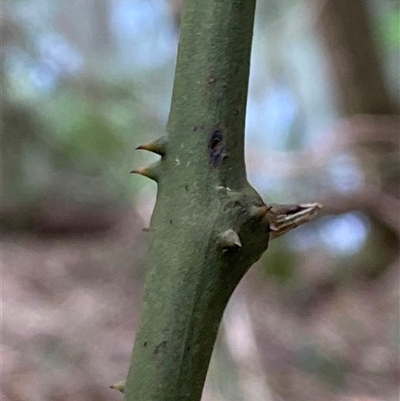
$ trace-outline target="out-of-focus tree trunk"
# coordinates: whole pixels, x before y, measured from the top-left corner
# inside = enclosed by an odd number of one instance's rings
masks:
[[[366,0],[326,0],[319,19],[319,28],[326,47],[326,51],[336,83],[337,96],[341,113],[345,117],[351,117],[358,114],[371,115],[368,119],[353,119],[343,134],[354,137],[354,141],[363,146],[363,155],[366,149],[369,155],[360,161],[368,172],[370,165],[370,154],[376,161],[376,167],[381,183],[381,190],[397,198],[400,197],[398,182],[400,178],[398,151],[398,131],[393,126],[399,127],[398,113],[385,85],[380,55],[372,36],[372,25],[369,18]],[[371,136],[370,132],[374,130],[375,134]],[[385,118],[380,116],[391,116]]]
[[[392,114],[397,112],[385,86],[379,51],[372,37],[371,22],[368,15],[367,4],[366,0],[325,0],[319,21],[319,29],[325,44],[327,54],[336,82],[337,95],[340,108],[344,116],[351,116],[357,114]]]
[[[325,0],[318,23],[320,32],[325,45],[326,52],[332,71],[340,113],[346,120],[335,129],[335,133],[342,145],[347,144],[346,151],[352,151],[364,175],[364,187],[351,195],[348,210],[360,210],[353,199],[363,199],[364,206],[374,204],[380,215],[390,215],[391,210],[379,210],[387,207],[392,208],[398,205],[400,172],[399,155],[399,141],[398,137],[399,123],[398,110],[387,89],[382,68],[383,58],[380,54],[379,49],[372,36],[372,21],[370,21],[366,0]],[[398,227],[398,219],[390,222],[378,218],[372,213],[367,213],[374,226],[374,233],[378,232],[381,238],[385,238],[384,249],[372,241],[372,252],[378,251],[392,256],[398,253],[398,232],[392,227]],[[347,201],[339,194],[329,194],[330,201],[325,202],[327,209],[333,211],[342,210]],[[382,257],[379,269],[372,274],[377,274],[387,266],[387,258]]]

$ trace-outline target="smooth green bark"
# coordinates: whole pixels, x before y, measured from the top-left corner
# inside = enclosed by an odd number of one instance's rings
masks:
[[[157,199],[150,226],[151,242],[143,305],[125,392],[125,401],[196,401],[200,400],[208,366],[223,311],[234,289],[247,270],[264,252],[268,244],[268,224],[265,214],[267,209],[259,196],[247,183],[244,160],[244,127],[255,4],[255,0],[185,0],[183,6],[182,22],[171,111],[167,128],[168,140],[162,142],[163,146],[149,145],[146,150],[155,150],[163,156],[157,165],[136,172],[149,176],[158,182]]]

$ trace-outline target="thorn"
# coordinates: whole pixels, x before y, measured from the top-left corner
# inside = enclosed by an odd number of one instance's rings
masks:
[[[271,206],[264,205],[262,206],[253,206],[250,213],[252,217],[261,219],[271,210]]]
[[[242,245],[239,237],[237,233],[232,229],[228,229],[222,233],[218,236],[218,242],[224,250],[225,251],[229,249],[230,248],[238,248],[242,247]]]
[[[136,150],[147,150],[147,151],[155,153],[161,156],[164,156],[166,152],[166,147],[168,140],[167,136],[163,136],[159,138],[148,143],[141,145],[136,148]]]
[[[111,389],[114,389],[120,391],[122,393],[124,393],[125,389],[126,383],[125,381],[120,381],[110,386]]]
[[[160,162],[157,162],[147,167],[135,169],[131,171],[131,174],[138,174],[144,176],[157,182],[158,182],[159,176],[159,172]]]
[[[318,203],[311,203],[307,204],[289,205],[281,204],[283,205],[271,204],[268,209],[267,216],[269,222],[270,236],[271,240],[276,238],[309,221],[313,219],[319,212],[322,207],[322,205]]]

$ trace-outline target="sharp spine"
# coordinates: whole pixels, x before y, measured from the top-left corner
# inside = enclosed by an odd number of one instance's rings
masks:
[[[229,229],[221,233],[218,237],[218,242],[225,251],[229,249],[230,248],[238,248],[242,247],[242,244],[238,235],[233,229]]]
[[[160,164],[161,163],[157,162],[147,167],[140,168],[132,170],[130,174],[138,174],[148,178],[158,183],[159,177]]]
[[[125,381],[120,381],[110,386],[111,389],[114,389],[120,391],[122,393],[124,393],[126,384]]]
[[[252,207],[250,212],[251,216],[255,218],[262,219],[266,216],[271,209],[271,207],[266,205],[262,205],[264,206],[254,206]]]
[[[162,136],[162,137],[137,147],[136,150],[146,150],[153,153],[157,154],[161,156],[164,156],[166,152],[166,148],[167,146],[168,140],[166,136]]]

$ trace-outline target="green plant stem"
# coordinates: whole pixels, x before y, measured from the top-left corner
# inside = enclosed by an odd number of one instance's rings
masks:
[[[213,347],[224,309],[234,289],[247,270],[264,252],[268,244],[268,223],[265,217],[266,208],[260,197],[247,182],[244,160],[244,127],[255,4],[255,0],[185,0],[183,6],[181,30],[171,110],[167,128],[168,140],[163,147],[163,155],[158,165],[147,170],[135,171],[150,177],[158,182],[157,199],[150,226],[151,242],[143,305],[125,392],[125,401],[196,401],[200,399]]]

